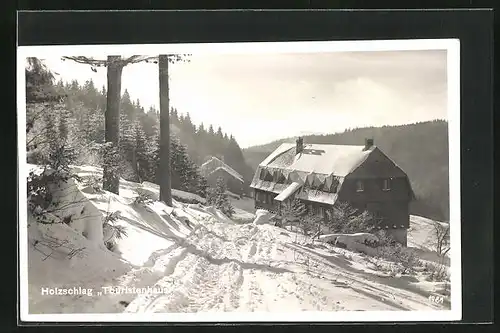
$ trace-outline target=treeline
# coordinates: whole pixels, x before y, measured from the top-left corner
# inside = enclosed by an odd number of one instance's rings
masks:
[[[197,125],[192,122],[189,113],[181,113],[175,108],[171,108],[170,115],[172,162],[172,168],[180,168],[174,174],[172,180],[172,187],[179,189],[177,184],[186,182],[192,174],[192,166],[199,166],[212,156],[216,156],[222,159],[230,166],[237,171],[249,182],[253,176],[253,171],[246,163],[242,151],[233,135],[224,132],[220,126],[216,129],[210,124],[207,129],[203,123]],[[141,139],[143,135],[149,143],[152,139],[157,144],[159,131],[159,111],[154,107],[150,107],[146,112],[139,100],[132,101],[127,90],[125,90],[120,105],[120,138],[128,138],[121,141],[129,147],[128,160],[130,165],[136,165],[131,148],[134,135],[137,144],[141,145]],[[68,109],[77,110],[82,106],[91,112],[77,111],[84,120],[91,121],[92,128],[88,130],[94,133],[90,138],[97,142],[104,142],[104,112],[106,100],[106,92],[104,87],[99,90],[95,87],[92,81],[88,81],[82,86],[78,86],[77,80],[65,85],[59,82],[58,87],[63,88],[68,95],[67,102]],[[187,176],[174,176],[182,170],[190,170]],[[142,172],[136,170],[136,175]],[[186,168],[185,163],[191,164]],[[188,160],[189,162],[179,162]]]
[[[40,164],[49,158],[51,150],[44,142],[65,142],[77,152],[76,163],[103,166],[104,161],[107,157],[104,152],[105,132],[104,114],[106,107],[106,88],[97,89],[91,80],[80,86],[76,80],[65,84],[60,80],[52,87],[59,97],[59,103],[51,105],[50,112],[40,104],[27,104],[27,120],[37,117],[36,128],[29,133],[28,140],[28,163]],[[138,100],[132,101],[126,89],[120,102],[120,141],[116,158],[119,162],[119,170],[115,171],[124,179],[138,182],[147,181],[158,183],[159,175],[159,146],[160,142],[159,121],[159,112],[151,107],[147,113]],[[170,149],[171,167],[171,180],[172,188],[190,192],[205,197],[207,188],[206,180],[198,173],[198,167],[189,156],[186,148],[175,134],[171,133]]]
[[[408,174],[417,199],[411,206],[411,213],[442,221],[449,219],[449,196],[448,123],[444,119],[397,126],[372,127],[349,129],[341,133],[326,135],[316,135],[304,136],[304,143],[331,144],[364,145],[364,138],[374,138],[375,144]],[[247,162],[254,168],[271,152],[283,142],[294,142],[295,138],[288,138],[264,145],[248,148],[244,152]]]
[[[207,130],[202,122],[198,127],[191,120],[189,113],[183,114],[171,107],[170,117],[171,131],[170,153],[172,178],[171,182],[172,188],[190,192],[205,197],[207,185],[206,181],[199,173],[199,166],[213,155],[221,158],[249,181],[253,175],[253,171],[245,162],[242,151],[234,137],[223,132],[221,126],[215,130],[211,124]],[[78,147],[78,163],[98,165],[102,166],[103,160],[101,145],[105,143],[105,131],[106,87],[97,88],[91,79],[81,85],[75,80],[68,83],[60,81],[52,86],[61,98],[61,103],[49,113],[44,113],[44,120],[37,124],[42,127],[48,124],[61,124],[58,136],[60,140],[67,140]],[[146,111],[139,100],[132,100],[126,89],[121,97],[120,108],[120,141],[119,148],[120,168],[119,173],[124,179],[132,181],[148,181],[158,183],[159,157],[159,111],[152,106]],[[39,148],[29,154],[31,163],[37,162],[44,150]]]

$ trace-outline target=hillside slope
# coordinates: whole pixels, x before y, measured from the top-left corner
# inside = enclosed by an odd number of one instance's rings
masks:
[[[304,143],[331,144],[362,145],[365,138],[373,138],[376,145],[393,160],[408,174],[413,188],[419,200],[412,204],[411,213],[442,221],[449,220],[449,196],[448,125],[446,121],[437,120],[407,125],[359,128],[329,135],[316,135],[304,136]],[[243,150],[246,161],[255,170],[257,165],[283,142],[295,142],[295,138],[286,138],[268,144],[248,148]]]
[[[70,224],[39,224],[30,219],[28,236],[29,300],[30,313],[113,313],[227,311],[330,311],[353,310],[426,310],[450,308],[446,293],[444,305],[429,303],[428,294],[442,289],[441,283],[426,281],[424,272],[418,273],[417,277],[402,275],[391,276],[374,270],[366,256],[329,245],[314,242],[308,237],[270,225],[257,225],[250,223],[235,223],[216,209],[198,204],[184,204],[174,200],[174,207],[170,208],[157,201],[142,204],[135,202],[138,190],[149,193],[154,201],[158,195],[158,186],[149,183],[139,184],[120,180],[120,196],[107,192],[95,193],[84,181],[103,172],[95,167],[75,167],[74,169],[84,180],[69,191],[84,197],[72,209],[75,214]],[[117,223],[126,228],[126,236],[117,240],[113,251],[108,250],[97,240],[90,240],[79,227],[101,222],[111,212],[119,212]],[[72,295],[61,296],[41,293],[42,288],[57,288],[74,291]],[[82,288],[88,291],[84,296],[81,292]],[[181,197],[189,194],[176,193]]]

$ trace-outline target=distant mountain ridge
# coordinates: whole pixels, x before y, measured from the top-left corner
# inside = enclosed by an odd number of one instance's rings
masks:
[[[448,125],[446,120],[435,120],[404,125],[360,128],[352,129],[339,133],[324,135],[303,135],[304,143],[329,144],[364,145],[364,138],[373,138],[375,144],[406,172],[409,177],[418,200],[412,204],[411,213],[439,220],[448,220],[449,216]],[[248,165],[254,169],[273,151],[284,142],[295,142],[296,137],[288,137],[265,144],[243,149],[243,154]]]

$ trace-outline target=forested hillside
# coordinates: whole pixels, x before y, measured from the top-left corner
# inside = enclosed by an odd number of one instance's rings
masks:
[[[60,81],[52,87],[61,95],[60,102],[51,113],[39,112],[30,104],[27,108],[27,120],[38,118],[36,128],[28,136],[28,143],[32,143],[28,150],[28,162],[35,163],[49,157],[46,145],[34,143],[43,142],[46,136],[57,136],[59,141],[67,141],[78,153],[78,164],[102,165],[105,134],[104,114],[106,107],[106,87],[98,89],[91,80],[80,86],[77,80],[66,84]],[[197,126],[191,122],[190,116],[172,108],[170,113],[171,133],[171,156],[172,188],[186,191],[205,196],[206,180],[198,173],[198,167],[211,156],[217,156],[224,159],[228,164],[247,178],[252,176],[252,169],[245,164],[242,152],[234,137],[223,132],[220,127],[216,130],[211,126],[206,130],[203,124]],[[152,107],[146,111],[139,100],[132,101],[127,89],[125,90],[120,101],[120,145],[119,149],[120,167],[120,175],[127,180],[139,182],[144,181],[157,182],[159,163],[159,111]]]
[[[412,204],[411,213],[445,221],[449,218],[448,137],[448,124],[444,119],[426,122],[397,126],[390,126],[349,129],[342,133],[327,135],[313,135],[304,137],[304,143],[333,144],[364,145],[364,138],[374,138],[376,144],[408,174],[418,200]],[[287,138],[264,145],[244,149],[244,155],[248,164],[254,169],[271,152],[283,142],[294,142],[295,138]]]

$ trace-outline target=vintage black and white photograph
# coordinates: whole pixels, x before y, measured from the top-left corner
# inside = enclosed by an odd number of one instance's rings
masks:
[[[299,320],[356,321],[441,320],[460,319],[460,228],[458,68],[458,42],[453,40],[407,41],[400,42],[246,43],[228,45],[144,45],[20,47],[18,62],[19,87],[18,98],[20,177],[20,239],[21,313],[25,319],[69,321],[73,318],[112,321],[171,320],[206,321]]]

